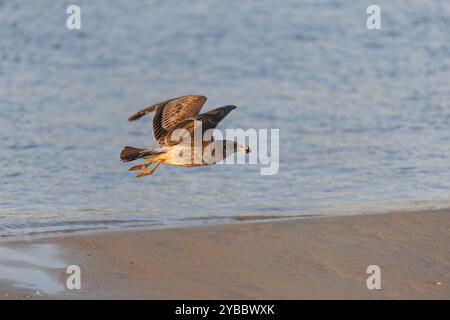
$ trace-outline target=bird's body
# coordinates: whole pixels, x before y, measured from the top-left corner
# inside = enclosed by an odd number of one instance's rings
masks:
[[[152,149],[144,149],[125,146],[120,153],[120,159],[125,162],[143,159],[145,163],[131,167],[130,171],[146,169],[150,164],[156,162],[155,166],[150,170],[140,172],[137,177],[148,175],[153,173],[160,163],[175,166],[193,167],[211,165],[221,161],[239,150],[248,154],[249,148],[238,144],[234,141],[220,140],[215,140],[211,137],[206,139],[203,135],[207,129],[212,129],[230,112],[237,107],[227,106],[218,108],[199,115],[200,110],[207,98],[203,96],[184,96],[165,101],[151,106],[136,113],[129,117],[129,121],[134,121],[151,112],[155,112],[152,124],[153,134],[159,145]],[[199,125],[201,123],[201,135],[197,137]]]
[[[197,146],[192,147],[191,145],[183,144],[179,144],[172,146],[157,147],[151,150],[159,154],[156,157],[151,155],[143,158],[145,162],[154,162],[156,158],[163,163],[168,165],[177,166],[193,167],[210,165],[218,163],[227,157],[236,152],[234,143],[231,141],[216,140],[218,141],[207,141]]]

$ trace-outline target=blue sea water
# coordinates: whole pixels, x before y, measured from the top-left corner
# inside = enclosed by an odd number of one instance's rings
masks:
[[[62,231],[199,224],[214,221],[227,223],[231,217],[258,215],[282,216],[320,214],[330,215],[450,207],[450,2],[436,0],[394,1],[380,0],[382,30],[368,30],[366,9],[373,1],[328,0],[316,1],[75,1],[81,8],[82,30],[67,30],[66,9],[73,1],[0,1],[0,236]],[[160,166],[154,175],[136,181],[117,157],[122,145],[150,146],[154,144],[149,128],[150,116],[135,123],[126,122],[129,115],[150,104],[185,94],[203,94],[209,98],[204,110],[231,103],[239,106],[221,124],[222,128],[280,128],[280,171],[274,176],[261,176],[259,166],[214,166],[202,168],[179,168]]]

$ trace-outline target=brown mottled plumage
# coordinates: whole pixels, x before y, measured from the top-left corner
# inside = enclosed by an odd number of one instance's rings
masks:
[[[146,161],[144,164],[134,166],[128,170],[145,170],[151,163],[156,162],[156,165],[150,170],[139,173],[137,177],[148,175],[153,173],[160,163],[178,166],[201,166],[213,164],[218,162],[237,151],[248,153],[250,148],[238,144],[232,141],[214,141],[213,139],[206,141],[202,141],[199,146],[194,143],[194,135],[195,123],[201,122],[202,126],[202,136],[206,130],[215,128],[220,121],[230,112],[236,108],[236,106],[224,106],[198,115],[207,98],[200,95],[190,95],[171,99],[160,103],[155,104],[136,113],[129,117],[128,121],[134,121],[151,112],[155,112],[152,124],[152,130],[159,147],[151,149],[144,149],[125,146],[120,153],[120,159],[125,162],[133,161],[142,158]],[[191,143],[183,143],[183,139],[187,140],[185,135],[172,140],[173,133],[178,129],[183,129],[188,133]],[[211,149],[223,150],[215,156],[216,152],[212,152],[213,157],[207,154],[205,159],[194,158],[194,154],[201,155]]]

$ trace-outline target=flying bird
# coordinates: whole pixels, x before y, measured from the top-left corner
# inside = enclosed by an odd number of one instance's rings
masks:
[[[239,151],[245,153],[251,152],[249,147],[241,145],[234,141],[226,140],[216,140],[212,137],[208,137],[204,135],[207,130],[215,128],[221,120],[225,118],[236,106],[228,105],[199,114],[200,110],[207,100],[206,96],[196,95],[188,95],[167,100],[148,107],[130,116],[128,121],[135,121],[147,114],[154,112],[152,127],[153,134],[158,146],[151,149],[126,146],[120,151],[120,161],[127,162],[143,159],[144,163],[131,167],[128,171],[143,170],[136,175],[137,178],[152,174],[161,163],[169,165],[190,167],[212,165]],[[198,141],[198,128],[201,128],[201,141]],[[152,163],[156,163],[150,170],[146,170]]]

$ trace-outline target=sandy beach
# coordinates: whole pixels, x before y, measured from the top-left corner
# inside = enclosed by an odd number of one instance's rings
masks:
[[[354,216],[309,218],[203,227],[101,233],[97,234],[62,236],[38,240],[3,242],[0,247],[0,299],[7,299],[94,299],[98,298],[113,299],[289,299],[450,299],[450,209],[433,211],[409,212]],[[67,276],[65,267],[70,264],[80,266],[82,290],[67,290],[64,286]],[[381,290],[368,290],[366,284],[368,265],[378,265],[381,270]]]

